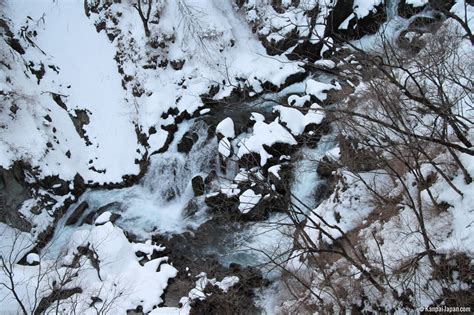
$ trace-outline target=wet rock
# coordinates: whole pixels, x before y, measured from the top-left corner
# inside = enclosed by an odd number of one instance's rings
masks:
[[[76,224],[84,213],[87,208],[89,207],[88,203],[84,201],[85,202],[81,202],[73,211],[66,221],[65,225],[67,226]]]
[[[107,211],[113,212],[111,217],[110,220],[113,224],[120,216],[121,215],[112,211],[115,209],[120,209],[121,207],[121,203],[119,202],[111,202],[92,211],[85,216],[81,222],[81,226],[83,224],[87,224],[92,225],[97,217],[101,215],[103,213]]]
[[[37,79],[37,84],[39,85],[41,80],[45,74],[46,73],[45,68],[43,63],[38,64],[40,65],[35,64],[31,61],[30,61],[27,66],[30,71]]]
[[[206,205],[210,207],[212,211],[216,212],[225,213],[231,213],[237,211],[238,202],[238,198],[236,196],[230,197],[220,192],[206,195],[205,200]]]
[[[226,294],[216,287],[211,286],[205,290],[212,294],[208,302],[199,300],[193,301],[193,314],[236,314],[236,310],[243,310],[245,314],[259,313],[254,303],[255,289],[265,287],[268,283],[257,269],[249,267],[244,267],[238,264],[232,264],[227,267],[220,264],[211,246],[221,246],[232,233],[239,229],[240,225],[230,224],[228,220],[212,219],[202,225],[196,230],[191,233],[186,233],[175,235],[170,238],[159,235],[153,236],[153,241],[166,247],[166,252],[162,252],[161,255],[166,255],[178,270],[178,274],[175,278],[171,279],[163,297],[164,306],[176,307],[179,303],[180,298],[187,295],[191,289],[195,287],[196,276],[204,271],[209,279],[215,278],[219,281],[228,276],[239,276],[239,285],[232,286]],[[225,303],[220,307],[220,301],[227,299],[229,303]],[[226,313],[232,307],[232,312]]]
[[[218,176],[216,171],[212,169],[206,177],[204,181],[206,185],[210,185],[213,182],[218,179]]]
[[[191,199],[185,207],[183,211],[184,217],[186,218],[194,215],[199,211],[200,205],[198,201],[194,198],[192,199]]]
[[[272,172],[268,172],[268,178],[270,182],[270,184],[274,185],[275,187],[276,192],[282,195],[286,195],[287,193],[288,188],[290,187],[290,183],[293,178],[291,165],[287,164],[282,164],[278,172],[278,176]]]
[[[274,157],[278,157],[282,155],[291,155],[295,150],[295,146],[293,146],[287,143],[277,142],[270,146],[264,144],[263,146],[266,151]]]
[[[76,174],[73,180],[74,187],[72,192],[75,196],[79,196],[85,191],[87,187],[83,178],[80,174],[76,173]]]
[[[0,19],[0,26],[3,30],[5,40],[10,47],[14,50],[21,55],[25,54],[25,51],[21,45],[18,39],[14,37],[14,35],[5,19]]]
[[[240,283],[234,288],[230,288],[226,294],[218,288],[209,284],[204,291],[209,295],[205,300],[195,299],[190,303],[191,307],[190,315],[211,314],[261,314],[262,310],[255,305],[253,299],[255,293],[252,292],[253,288],[248,285],[241,285]]]
[[[408,4],[406,0],[400,0],[398,4],[398,15],[404,18],[409,18],[413,16],[422,12],[426,7],[426,5],[418,6],[416,7],[410,4]]]
[[[143,306],[139,305],[141,306],[137,306],[135,309],[131,309],[127,310],[127,315],[142,315],[144,314],[143,310]]]
[[[414,31],[422,33],[427,32],[434,32],[440,27],[444,17],[442,14],[435,14],[432,16],[417,16],[410,20],[410,23],[407,29],[409,31]]]
[[[283,195],[274,195],[269,197],[264,198],[258,203],[248,212],[241,215],[240,220],[244,222],[253,222],[262,221],[267,219],[271,213],[285,211],[288,207],[288,202]]]
[[[328,17],[328,24],[326,28],[324,37],[330,36],[334,33],[348,40],[359,39],[366,35],[375,34],[383,23],[387,20],[387,13],[384,4],[382,3],[376,6],[367,16],[360,18],[354,17],[349,21],[347,29],[339,29],[339,27],[353,12],[353,1],[338,1]]]
[[[191,150],[195,142],[198,140],[199,136],[194,132],[189,132],[189,131],[185,133],[180,141],[177,146],[178,152],[185,153],[189,153]]]
[[[251,168],[260,166],[260,161],[261,159],[260,154],[256,153],[246,153],[241,156],[238,161],[239,167],[242,168],[251,169]]]
[[[1,222],[25,232],[30,231],[32,227],[30,222],[18,211],[24,201],[31,198],[31,195],[22,178],[20,165],[16,165],[12,168],[7,170],[1,167],[0,168],[0,222]]]
[[[205,180],[202,175],[197,175],[193,177],[191,181],[192,185],[192,188],[195,196],[200,196],[204,194],[205,192]]]
[[[425,45],[426,44],[422,37],[422,33],[420,32],[412,32],[407,30],[403,30],[399,35],[397,39],[397,45],[401,48],[411,52],[413,54],[418,54],[420,51]]]
[[[323,157],[318,164],[317,168],[317,172],[320,177],[325,178],[329,178],[333,176],[333,172],[337,170],[338,166],[336,162],[332,161],[328,158],[327,157]]]
[[[69,186],[69,182],[61,179],[60,177],[56,175],[54,176],[47,176],[44,178],[38,181],[38,184],[42,187],[46,189],[50,190],[56,195],[64,196],[70,192]]]
[[[51,93],[52,98],[55,103],[63,109],[67,111],[67,106],[62,99],[61,95],[55,93]]]

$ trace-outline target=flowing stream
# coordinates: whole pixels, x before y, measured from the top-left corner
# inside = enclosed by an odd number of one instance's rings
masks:
[[[204,197],[194,197],[191,180],[196,174],[207,175],[214,169],[219,175],[224,177],[217,162],[217,139],[208,137],[208,126],[201,120],[192,120],[181,123],[168,152],[152,156],[147,173],[136,185],[126,188],[109,190],[103,189],[91,189],[81,196],[76,205],[84,201],[90,206],[79,222],[91,212],[103,207],[112,212],[120,214],[120,218],[116,222],[120,227],[142,239],[148,239],[157,234],[171,236],[187,232],[196,233],[196,229],[212,218],[204,201]],[[268,255],[283,254],[282,259],[291,251],[293,244],[292,230],[280,223],[291,223],[284,213],[274,213],[267,220],[258,222],[231,222],[227,225],[210,225],[201,241],[187,244],[186,253],[197,258],[214,255],[224,267],[234,262],[244,266],[257,266],[269,280],[277,280],[280,274],[268,260]],[[316,148],[302,147],[295,155],[293,174],[294,179],[291,185],[292,193],[310,207],[315,207],[319,201],[316,195],[316,188],[325,183],[318,178],[316,161],[335,145],[333,133],[322,137]],[[275,284],[259,293],[259,305],[269,313],[278,302],[278,296],[281,292],[279,281],[274,281]],[[64,243],[78,226],[64,226],[64,217],[59,224],[51,244],[52,252],[57,254]],[[175,147],[186,131],[194,132],[198,136],[190,152],[186,154],[177,152]],[[229,165],[226,174],[235,174],[239,169],[229,170]],[[193,212],[189,209],[192,203]],[[237,168],[237,164],[230,167]]]

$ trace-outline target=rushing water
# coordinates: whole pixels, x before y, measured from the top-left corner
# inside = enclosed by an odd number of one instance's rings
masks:
[[[145,240],[155,234],[178,234],[188,231],[192,231],[211,218],[204,201],[204,197],[195,198],[192,190],[191,179],[198,174],[207,174],[214,169],[221,175],[216,159],[217,155],[217,142],[215,138],[208,139],[208,127],[204,122],[196,120],[182,123],[168,152],[152,156],[147,174],[133,187],[109,190],[95,189],[87,191],[77,202],[86,201],[89,205],[88,211],[94,211],[103,206],[110,205],[107,210],[121,214],[117,224],[125,230],[130,232]],[[211,228],[208,236],[203,237],[205,241],[190,245],[189,253],[195,257],[215,255],[224,266],[233,263],[260,267],[268,279],[278,280],[280,274],[269,261],[268,256],[282,255],[280,259],[284,260],[291,251],[293,244],[292,230],[280,223],[290,223],[285,213],[275,213],[263,222],[245,223],[230,222],[228,226],[216,226]],[[334,145],[333,136],[323,136],[317,148],[302,147],[295,156],[294,173],[294,180],[291,186],[292,193],[310,207],[316,206],[319,197],[314,195],[317,187],[321,182],[316,171],[317,161]],[[272,313],[271,309],[279,299],[277,293],[282,290],[277,280],[274,285],[260,293],[260,305]],[[66,227],[61,220],[50,248],[59,250],[77,227]],[[189,153],[185,154],[177,152],[174,148],[186,131],[193,131],[199,136]],[[191,200],[197,205],[197,211],[190,216],[186,209]],[[237,164],[227,166],[227,175],[237,173]]]
[[[215,139],[207,141],[207,126],[201,121],[197,121],[190,127],[190,131],[195,132],[199,137],[189,153],[185,154],[171,151],[152,156],[148,172],[138,184],[131,187],[122,189],[90,191],[81,198],[89,203],[91,209],[96,209],[112,202],[119,202],[118,210],[121,216],[118,223],[121,227],[139,236],[146,237],[158,233],[181,233],[189,229],[195,228],[206,220],[205,214],[201,210],[193,216],[185,216],[185,209],[188,203],[193,197],[191,182],[192,177],[198,174],[207,173],[211,170],[211,162],[217,155],[217,143]],[[179,141],[181,137],[177,136],[174,142]],[[173,142],[170,148],[175,147]]]

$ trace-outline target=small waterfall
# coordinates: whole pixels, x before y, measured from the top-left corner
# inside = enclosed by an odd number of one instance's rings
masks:
[[[197,227],[206,220],[206,215],[200,211],[192,217],[186,217],[183,212],[189,201],[194,197],[191,185],[191,180],[194,175],[201,173],[206,173],[210,171],[217,153],[217,140],[208,138],[207,131],[208,127],[204,122],[195,120],[187,131],[198,136],[189,154],[178,153],[174,148],[181,137],[176,137],[168,152],[152,156],[147,174],[138,184],[128,188],[109,190],[91,190],[82,197],[80,201],[87,201],[91,210],[97,209],[113,202],[117,203],[110,210],[118,213],[122,216],[117,223],[126,230],[131,231],[139,236],[146,237],[154,233],[181,233],[190,228]]]
[[[208,173],[211,169],[212,160],[216,157],[216,139],[207,140],[207,131],[208,127],[203,121],[196,121],[188,131],[198,136],[198,139],[191,150],[187,155],[176,152],[166,152],[157,156],[153,156],[150,167],[141,184],[142,187],[150,192],[161,203],[166,204],[182,197],[191,191],[190,181],[194,175],[201,173]]]

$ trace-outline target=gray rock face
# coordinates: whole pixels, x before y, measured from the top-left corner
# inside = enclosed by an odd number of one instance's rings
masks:
[[[21,169],[17,166],[15,166],[10,169],[6,170],[0,166],[0,221],[20,230],[25,232],[30,231],[32,227],[30,222],[18,211],[24,201],[31,198],[28,188],[23,183],[21,179]]]

